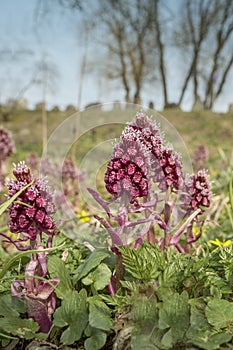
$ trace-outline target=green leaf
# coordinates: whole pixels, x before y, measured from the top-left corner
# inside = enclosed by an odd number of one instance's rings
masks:
[[[149,299],[148,297],[143,295],[139,297],[134,301],[132,306],[131,317],[133,321],[136,325],[137,328],[139,325],[144,328],[153,330],[153,328],[158,327],[158,313],[157,302],[156,298],[152,297],[152,295]]]
[[[106,342],[107,336],[105,332],[100,330],[100,329],[93,328],[89,326],[88,333],[89,338],[85,340],[84,345],[85,349],[88,350],[98,350],[102,348],[105,344]]]
[[[109,253],[105,251],[93,251],[85,262],[81,265],[74,271],[74,281],[76,282],[84,277],[92,270],[98,266],[105,258],[109,257]]]
[[[193,299],[189,301],[191,308],[190,327],[186,334],[187,339],[193,344],[207,350],[219,349],[220,345],[226,343],[231,339],[231,335],[227,332],[223,331],[216,333],[216,329],[212,327],[208,322],[206,316],[206,304],[201,300],[197,299]],[[219,315],[215,314],[215,319],[217,319]]]
[[[103,289],[109,284],[112,273],[111,271],[106,264],[102,263],[94,270],[95,271],[90,272],[87,276],[82,279],[82,283],[86,285],[90,285],[93,284],[95,289],[97,290],[101,290]]]
[[[24,313],[27,311],[23,302],[17,298],[10,295],[5,295],[0,298],[0,316],[6,316],[6,317],[10,315],[13,317],[18,317],[19,315],[19,313]]]
[[[143,350],[141,349],[150,350],[159,350],[162,349],[158,347],[154,344],[153,344],[151,339],[149,335],[147,334],[132,334],[131,341],[131,348],[134,350]]]
[[[231,325],[233,325],[233,303],[226,300],[220,299],[213,299],[208,302],[205,312],[208,322],[217,329],[227,328]]]
[[[4,213],[11,204],[15,201],[17,197],[29,187],[33,184],[34,180],[32,181],[27,185],[20,190],[9,199],[0,205],[0,216]]]
[[[65,264],[66,263],[56,256],[52,256],[48,257],[48,270],[50,274],[50,276],[54,278],[57,277],[60,279],[58,286],[56,288],[56,294],[59,298],[63,299],[67,293],[70,293],[73,289],[72,282],[69,271],[68,270],[65,265]]]
[[[35,333],[39,330],[39,326],[34,320],[30,319],[24,319],[20,318],[20,313],[26,313],[25,307],[23,302],[17,298],[13,297],[10,295],[5,295],[0,298],[0,329],[7,333],[21,337],[21,338],[30,339],[35,337]]]
[[[206,305],[204,301],[202,300],[196,299],[192,299],[189,301],[190,307],[190,314],[191,312],[190,321],[190,325],[193,329],[200,330],[204,330],[209,329],[209,324],[205,315],[205,309]]]
[[[148,243],[145,243],[136,250],[132,250],[131,248],[127,247],[118,247],[118,248],[122,254],[123,262],[127,272],[133,277],[142,281],[147,282],[158,277],[163,269],[165,265],[164,253],[160,251],[159,248]]]
[[[184,291],[182,294],[174,293],[168,300],[164,300],[159,306],[159,328],[164,329],[171,328],[171,333],[174,343],[183,339],[187,330],[189,326],[189,316],[190,318],[189,310],[188,297],[188,293]]]
[[[99,299],[96,297],[90,297],[89,299],[88,297],[89,307],[89,323],[91,327],[108,331],[113,327],[113,324],[111,318],[111,313],[109,309],[104,302]]]
[[[212,350],[219,349],[221,345],[226,343],[230,341],[232,337],[232,335],[228,333],[223,332],[219,333],[216,333],[216,331],[209,329],[211,330],[199,330],[191,328],[187,333],[187,337],[190,344],[190,342],[195,345],[201,348],[202,349],[208,350]]]
[[[72,291],[68,294],[66,296],[62,301],[61,307],[56,310],[54,314],[54,322],[53,320],[54,325],[61,328],[66,326],[68,328],[62,333],[61,340],[62,343],[68,345],[72,344],[80,339],[84,330],[85,330],[88,320],[87,300],[87,296],[86,292],[83,288],[79,293],[76,291]]]
[[[171,329],[169,329],[169,331],[165,333],[161,341],[161,345],[163,346],[163,349],[171,349],[172,347],[173,342],[173,338]]]
[[[29,339],[31,339],[35,337],[35,333],[39,330],[39,326],[34,320],[30,319],[25,319],[12,317],[10,314],[7,318],[6,316],[0,319],[0,328],[7,332],[11,334],[16,335],[22,338]]]

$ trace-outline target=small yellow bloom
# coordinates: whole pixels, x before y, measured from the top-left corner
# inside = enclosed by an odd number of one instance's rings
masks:
[[[83,223],[90,222],[90,218],[85,210],[81,210],[77,215],[77,216],[79,219],[79,221]]]
[[[221,242],[217,237],[215,240],[209,240],[209,244],[210,243],[218,247],[214,250],[214,251],[219,248],[224,246],[225,247],[229,247],[232,241],[230,240],[225,241]]]
[[[196,235],[200,234],[200,230],[201,228],[197,226],[197,225],[195,222],[192,230],[195,235]],[[202,234],[203,234],[207,231],[208,227],[209,226],[205,226],[203,227],[202,228]]]

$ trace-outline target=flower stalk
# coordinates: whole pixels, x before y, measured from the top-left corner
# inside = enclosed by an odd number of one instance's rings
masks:
[[[9,228],[12,233],[19,233],[18,239],[14,239],[7,235],[2,233],[1,234],[7,241],[14,244],[18,250],[31,251],[31,259],[26,266],[25,276],[25,280],[15,280],[11,286],[11,291],[12,295],[24,300],[28,316],[34,319],[39,325],[39,332],[48,333],[52,325],[51,316],[55,310],[56,300],[56,296],[54,290],[59,282],[59,278],[47,279],[48,270],[46,257],[49,251],[43,250],[42,241],[42,234],[44,233],[48,236],[47,241],[46,248],[51,248],[54,235],[58,234],[57,225],[52,217],[55,212],[55,207],[52,199],[52,195],[44,178],[34,178],[29,167],[23,162],[14,166],[13,174],[16,177],[8,183],[8,197],[13,199],[20,190],[20,194],[12,202],[9,207],[9,213],[10,217]]]
[[[89,188],[89,192],[102,207],[108,216],[108,220],[99,216],[95,216],[108,231],[112,241],[112,250],[119,255],[118,245],[132,245],[131,232],[136,229],[136,238],[133,245],[135,249],[141,245],[145,239],[153,244],[158,244],[161,250],[166,250],[168,246],[174,246],[180,253],[189,253],[191,248],[200,237],[204,220],[203,216],[205,209],[209,207],[211,194],[207,173],[203,170],[199,170],[197,174],[188,176],[184,171],[180,155],[170,146],[166,145],[162,134],[158,125],[144,113],[140,112],[136,114],[134,121],[128,124],[122,134],[119,142],[115,144],[111,158],[108,164],[104,179],[107,191],[114,197],[109,202],[103,200],[99,193]],[[115,282],[111,284],[118,288],[119,281],[123,276],[122,267],[117,263],[115,274]],[[155,232],[155,223],[163,233],[163,238],[156,237]],[[194,223],[200,225],[200,233],[196,236],[193,231]],[[118,206],[116,215],[112,214],[111,207],[113,203]],[[183,218],[183,223],[179,225],[180,218]],[[110,287],[111,294],[115,288]]]

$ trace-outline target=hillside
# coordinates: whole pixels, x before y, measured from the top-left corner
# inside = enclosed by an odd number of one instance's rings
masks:
[[[218,157],[218,148],[222,148],[229,155],[232,149],[233,127],[233,112],[224,114],[207,111],[193,112],[185,112],[178,110],[167,110],[159,113],[173,125],[183,139],[191,155],[196,147],[202,142],[207,146],[209,151],[210,161],[215,161]],[[107,111],[93,110],[82,112],[80,119],[83,126],[83,130],[90,130],[96,123],[100,124],[95,129],[87,132],[78,141],[78,158],[82,158],[85,153],[99,143],[119,136],[123,127],[121,121],[131,121],[135,111],[127,110],[119,110]],[[41,111],[17,111],[8,119],[10,120],[1,124],[11,131],[15,142],[17,151],[12,160],[22,160],[27,156],[28,152],[35,151],[40,155],[42,150],[41,139]],[[48,112],[48,136],[64,121],[67,121],[70,116],[69,112]],[[120,123],[119,127],[112,123]]]

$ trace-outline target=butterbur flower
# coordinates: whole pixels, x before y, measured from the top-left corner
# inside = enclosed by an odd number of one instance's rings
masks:
[[[11,137],[9,131],[5,130],[4,128],[0,127],[0,162],[3,161],[5,161],[14,151],[14,145]]]
[[[184,173],[182,169],[182,165],[179,154],[171,148],[166,146],[162,148],[160,155],[158,157],[158,163],[156,167],[154,178],[154,182],[159,182],[159,188],[162,190],[166,190],[169,186],[172,191],[178,190],[183,187],[184,179]]]
[[[206,171],[201,170],[196,175],[192,174],[188,179],[184,171],[181,156],[171,147],[166,144],[158,124],[145,114],[141,112],[136,114],[135,120],[127,125],[119,141],[115,146],[105,174],[105,183],[107,191],[114,196],[113,201],[104,201],[98,193],[89,188],[90,193],[108,215],[108,219],[95,216],[108,231],[112,241],[112,247],[117,250],[117,246],[124,245],[128,238],[133,233],[133,229],[136,228],[137,234],[134,247],[137,248],[146,239],[153,244],[157,242],[160,248],[164,250],[169,246],[175,246],[181,253],[187,253],[201,235],[204,222],[203,212],[210,204],[211,191]],[[157,224],[164,233],[164,237],[155,237],[154,224]],[[114,202],[119,204],[117,214],[112,214],[110,205]],[[197,236],[193,228],[195,222],[199,229]],[[178,222],[182,216],[182,223]]]
[[[20,233],[24,237],[14,240],[3,233],[0,234],[2,236],[15,245],[18,250],[25,250],[34,249],[30,262],[26,265],[25,280],[15,280],[11,286],[11,291],[12,295],[24,300],[28,317],[34,319],[39,325],[39,332],[48,333],[52,325],[51,316],[56,308],[56,296],[54,291],[59,282],[59,278],[44,279],[48,276],[48,270],[46,258],[47,252],[42,252],[41,239],[42,231],[49,235],[47,242],[47,247],[51,247],[53,236],[57,233],[55,224],[52,215],[55,211],[55,207],[52,198],[47,182],[44,178],[34,178],[29,167],[23,162],[14,166],[13,174],[16,178],[8,183],[8,197],[10,198],[16,194],[20,189],[22,192],[13,202],[9,207],[9,214],[11,219],[9,226],[11,232]],[[18,245],[19,242],[29,240],[31,245],[27,247]]]
[[[69,158],[66,158],[63,164],[62,171],[63,186],[64,194],[64,195],[69,198],[73,198],[75,206],[75,202],[78,198],[77,199],[78,193],[78,182],[77,184],[78,178],[78,172],[75,164],[73,160]]]
[[[137,113],[135,117],[135,121],[128,124],[128,128],[126,128],[125,132],[127,132],[132,133],[131,129],[132,129],[137,132],[137,133],[141,140],[152,152],[156,154],[163,142],[163,137],[160,131],[159,125],[142,112],[138,113]]]
[[[160,131],[159,125],[155,122],[151,120],[148,116],[141,112],[136,114],[135,121],[130,123],[124,132],[131,134],[132,132],[136,132],[139,139],[146,147],[151,156],[151,170],[155,171],[155,165],[158,164],[158,159],[159,159],[163,142],[163,137]]]
[[[195,171],[198,171],[204,168],[207,168],[208,158],[208,151],[207,147],[203,144],[200,144],[196,149],[193,156],[193,163]]]
[[[38,153],[32,152],[28,155],[28,156],[26,160],[26,164],[28,164],[28,165],[33,171],[37,171],[39,167],[39,158],[37,154]]]
[[[56,225],[52,216],[55,212],[55,208],[52,196],[45,178],[39,178],[33,179],[30,169],[24,162],[21,162],[14,167],[13,173],[16,179],[9,182],[7,186],[9,190],[8,195],[10,198],[16,193],[27,185],[31,183],[31,185],[23,191],[17,199],[10,205],[9,210],[10,217],[9,228],[11,232],[18,233],[22,233],[25,239],[35,240],[37,235],[43,232],[51,236],[55,234]]]
[[[189,176],[188,181],[185,183],[184,190],[181,196],[181,199],[183,202],[182,208],[186,210],[188,214],[194,210],[199,209],[208,208],[210,204],[210,200],[212,193],[210,189],[210,183],[208,180],[208,175],[206,171],[204,170],[199,170],[196,176],[193,174]]]
[[[142,112],[136,114],[135,122],[129,123],[129,125],[124,132],[131,134],[133,131],[137,133],[139,139],[147,148],[151,158],[151,173],[150,175],[154,182],[157,182],[160,190],[166,191],[169,186],[173,192],[183,187],[184,175],[182,168],[182,163],[179,154],[170,147],[164,145],[164,140],[159,125]]]
[[[0,192],[4,189],[5,185],[5,181],[4,177],[0,174]]]
[[[49,158],[44,158],[41,162],[40,166],[40,170],[41,172],[44,176],[48,176],[52,178],[53,178],[55,173],[57,173],[58,169],[58,166]]]
[[[66,159],[65,160],[63,164],[62,171],[62,175],[63,179],[68,180],[76,180],[78,177],[78,173],[75,164],[72,159],[68,159],[70,158]]]
[[[127,132],[122,135],[120,142],[115,145],[112,157],[108,164],[106,173],[105,174],[105,179],[106,189],[116,198],[122,196],[126,196],[130,203],[140,197],[145,197],[148,195],[149,187],[150,159],[150,154],[145,146],[138,137],[137,132],[129,133]]]

